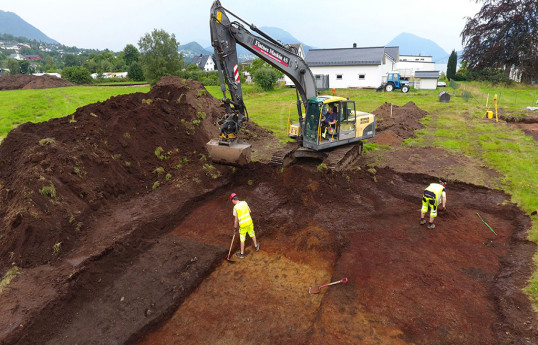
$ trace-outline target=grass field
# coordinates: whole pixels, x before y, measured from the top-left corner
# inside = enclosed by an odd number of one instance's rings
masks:
[[[538,93],[538,87],[519,86],[507,88],[490,86],[482,83],[461,83],[457,89],[449,87],[436,90],[411,90],[407,95],[398,91],[390,93],[351,89],[337,90],[335,95],[349,98],[355,101],[357,110],[371,112],[386,102],[401,106],[411,101],[431,114],[424,120],[426,128],[417,132],[416,137],[405,141],[404,145],[417,146],[435,146],[476,158],[502,175],[500,188],[512,196],[512,200],[528,213],[538,208],[538,145],[531,137],[505,123],[483,119],[487,98],[491,103],[493,95],[497,93],[500,111],[509,113],[519,117],[526,113],[520,109],[535,104]],[[13,127],[25,122],[38,122],[71,114],[80,106],[104,100],[116,95],[137,92],[148,92],[149,87],[73,87],[39,90],[0,91],[0,141]],[[251,120],[264,127],[272,130],[281,141],[287,141],[286,129],[290,112],[292,119],[297,120],[296,99],[295,89],[280,88],[270,92],[264,92],[252,86],[244,86],[244,99]],[[538,310],[538,270],[526,289]],[[538,217],[534,216],[532,229],[528,235],[531,240],[538,243]],[[441,91],[448,91],[452,96],[449,103],[438,102],[438,96]],[[223,96],[219,87],[207,87],[210,93],[219,99]],[[534,259],[538,268],[538,252]],[[464,89],[470,97],[464,98]]]
[[[147,92],[150,86],[118,87],[94,87],[78,86],[76,87],[69,87],[45,89],[37,89],[6,91],[0,91],[0,141],[5,137],[10,130],[20,124],[27,122],[39,122],[46,121],[52,118],[62,117],[74,113],[78,107],[97,102],[104,101],[112,96],[136,92]]]

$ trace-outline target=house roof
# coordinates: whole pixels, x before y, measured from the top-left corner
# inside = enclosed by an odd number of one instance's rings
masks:
[[[351,65],[381,65],[385,55],[393,61],[397,63],[399,54],[399,47],[368,47],[366,48],[346,48],[324,49],[312,49],[308,51],[305,59],[309,66],[326,66],[330,65],[334,66]]]
[[[199,67],[203,69],[205,66],[210,56],[211,55],[201,55],[197,57],[196,56],[193,60],[193,63],[198,65]]]
[[[415,71],[415,78],[430,79],[438,79],[440,75],[439,71]]]

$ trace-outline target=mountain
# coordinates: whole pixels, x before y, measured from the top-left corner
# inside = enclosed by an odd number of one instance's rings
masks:
[[[43,33],[38,29],[28,23],[18,16],[17,14],[0,10],[0,33],[5,34],[9,34],[16,37],[25,37],[31,40],[35,40],[47,43],[59,44],[58,42],[50,38]]]
[[[196,42],[191,42],[184,45],[182,45],[178,46],[178,51],[182,53],[183,53],[184,56],[186,61],[188,62],[192,61],[195,57],[202,55],[212,55],[213,53],[213,49],[209,50],[204,49],[201,45]]]
[[[400,34],[387,44],[387,46],[399,46],[400,55],[417,55],[432,56],[433,61],[440,64],[447,63],[450,53],[445,52],[438,44],[431,40],[427,39],[405,32]]]

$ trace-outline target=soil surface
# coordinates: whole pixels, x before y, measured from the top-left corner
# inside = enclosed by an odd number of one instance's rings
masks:
[[[64,79],[51,75],[41,75],[43,76],[26,75],[20,74],[18,75],[0,76],[0,90],[8,90],[31,89],[38,89],[53,88],[71,86],[77,85]]]
[[[434,231],[418,224],[422,190],[438,178],[437,167],[418,164],[413,155],[444,165],[449,171],[462,163],[472,166],[473,161],[452,157],[440,150],[390,150],[376,164],[372,157],[362,157],[353,170],[319,173],[315,164],[307,162],[280,169],[266,164],[266,153],[279,144],[270,132],[250,123],[242,135],[253,144],[253,157],[260,159],[241,169],[213,164],[204,144],[217,135],[217,122],[225,110],[198,82],[167,76],[146,93],[123,95],[78,109],[73,115],[39,124],[24,123],[9,133],[0,146],[0,273],[17,268],[19,273],[0,292],[0,344],[473,344],[538,344],[538,320],[523,290],[533,270],[532,258],[537,246],[525,238],[531,219],[509,201],[509,195],[466,181],[449,181],[447,211],[439,214]],[[238,238],[232,236],[232,205],[227,197],[233,192],[249,203],[261,249],[257,253],[247,237],[245,259],[237,259]],[[387,105],[378,108],[379,134],[389,131],[402,140],[411,136],[425,112],[408,103],[386,119]],[[320,294],[309,294],[309,288],[345,279],[349,282],[321,288]],[[232,262],[225,260],[231,247]],[[486,175],[495,173],[476,169]]]
[[[499,115],[501,119],[507,122],[513,124],[517,128],[521,129],[526,134],[533,137],[535,141],[538,141],[538,111],[522,110],[527,114],[523,117],[515,117],[508,112],[503,109],[498,110],[504,114]]]

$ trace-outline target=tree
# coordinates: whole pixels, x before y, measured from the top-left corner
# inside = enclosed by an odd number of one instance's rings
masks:
[[[20,68],[20,73],[24,74],[28,74],[31,73],[30,68],[30,64],[28,60],[23,60],[22,62],[21,60],[19,64]]]
[[[184,63],[178,51],[179,44],[176,40],[174,34],[170,35],[163,30],[154,29],[151,34],[146,34],[139,40],[138,45],[140,49],[140,62],[145,75],[148,82],[153,85],[163,76],[172,75],[179,75],[184,65]]]
[[[262,67],[255,70],[252,75],[253,81],[263,89],[263,90],[268,91],[273,89],[274,85],[279,78],[278,73],[273,69],[265,67]]]
[[[469,72],[487,69],[503,69],[505,74],[509,74],[512,67],[518,68],[522,75],[522,80],[529,81],[538,79],[538,7],[535,0],[474,0],[483,3],[481,10],[472,18],[468,18],[461,35],[464,46],[463,59],[469,62]]]
[[[76,55],[71,54],[68,54],[64,55],[64,61],[65,67],[81,66],[82,64],[81,58],[80,58]]]
[[[454,79],[455,75],[456,75],[457,65],[457,53],[453,50],[448,60],[447,69],[447,76],[448,80]]]
[[[8,68],[10,71],[10,75],[13,75],[20,74],[20,65],[18,61],[14,59],[9,58],[7,64]]]
[[[252,64],[246,68],[251,75],[254,82],[261,87],[264,91],[272,90],[277,80],[283,76],[283,73],[279,71],[263,60],[258,58],[253,60]]]
[[[71,67],[67,67],[63,69],[61,74],[63,79],[65,79],[74,83],[81,84],[89,84],[93,82],[90,71],[85,68],[81,66],[73,66]]]
[[[122,56],[124,60],[126,65],[130,67],[133,62],[138,62],[140,53],[139,52],[137,48],[134,45],[130,44],[126,45],[126,46],[122,52]]]
[[[145,79],[143,71],[138,62],[132,62],[128,69],[128,78],[134,81],[144,81]]]

